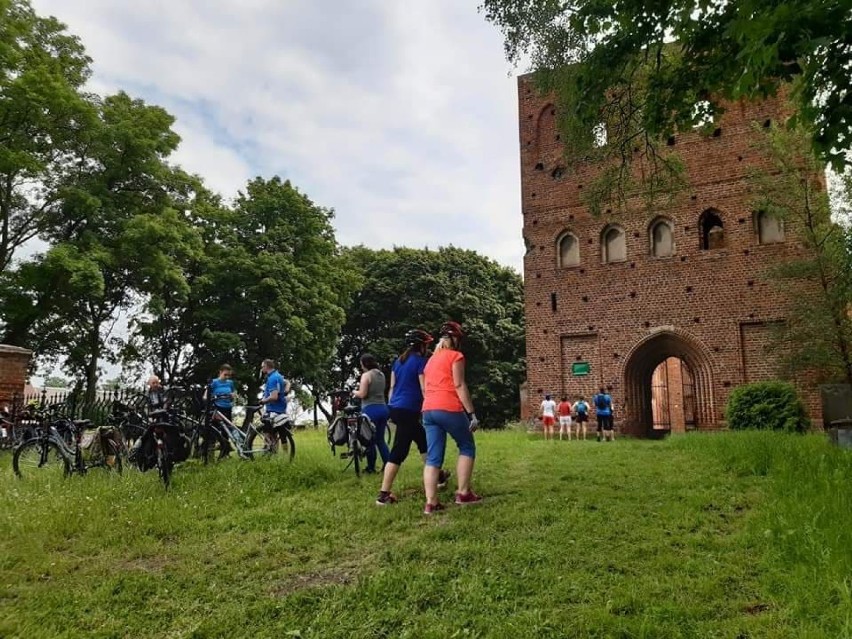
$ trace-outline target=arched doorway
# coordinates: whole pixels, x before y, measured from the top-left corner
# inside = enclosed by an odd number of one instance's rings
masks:
[[[678,357],[670,357],[659,364],[652,374],[651,387],[652,418],[652,430],[659,431],[684,432],[695,428],[697,423],[694,377],[688,364]]]
[[[656,332],[636,345],[627,358],[624,369],[625,431],[641,436],[656,436],[675,431],[714,426],[712,370],[709,355],[701,344],[691,336],[673,329],[665,329]]]

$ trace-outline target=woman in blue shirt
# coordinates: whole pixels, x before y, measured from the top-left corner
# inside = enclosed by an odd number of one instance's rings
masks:
[[[235,390],[234,382],[231,378],[232,374],[232,368],[227,364],[221,364],[218,376],[210,381],[208,385],[208,398],[213,404],[216,410],[231,422],[232,420],[232,409]],[[214,431],[219,442],[220,446],[220,459],[229,455],[232,449],[228,438],[218,431]],[[204,446],[207,447],[209,443],[206,436]]]
[[[376,500],[376,505],[388,505],[397,501],[391,490],[400,467],[407,457],[412,441],[416,444],[422,457],[426,455],[426,435],[420,420],[423,397],[424,371],[427,360],[428,346],[433,340],[432,336],[424,330],[412,329],[405,336],[406,348],[394,362],[392,368],[389,397],[390,418],[396,426],[395,437],[388,461],[385,466],[381,490]],[[438,482],[446,484],[449,474],[442,470]]]

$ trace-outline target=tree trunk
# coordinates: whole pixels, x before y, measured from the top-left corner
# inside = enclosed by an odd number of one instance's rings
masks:
[[[88,405],[95,400],[97,388],[98,376],[98,362],[101,348],[100,341],[100,322],[94,322],[89,335],[89,359],[86,366],[86,386],[85,401]]]

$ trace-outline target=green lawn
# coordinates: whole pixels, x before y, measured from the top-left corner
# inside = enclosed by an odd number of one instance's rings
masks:
[[[382,509],[373,505],[379,480],[340,472],[343,462],[332,457],[318,432],[298,432],[296,462],[230,460],[211,468],[192,463],[177,468],[170,493],[165,494],[155,474],[127,471],[121,479],[93,474],[46,486],[14,479],[9,454],[0,455],[0,637],[600,637],[721,637],[735,639],[766,637],[852,637],[852,455],[830,448],[819,435],[800,437],[768,433],[696,435],[662,441],[544,442],[519,431],[480,434],[475,486],[486,498],[482,504],[424,517],[419,458],[411,458],[398,481],[399,505]]]

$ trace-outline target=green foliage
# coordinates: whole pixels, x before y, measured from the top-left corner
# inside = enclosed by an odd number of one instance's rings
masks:
[[[793,385],[789,383],[778,381],[747,383],[734,389],[729,398],[725,414],[728,427],[735,430],[755,429],[760,430],[778,430],[790,432],[805,432],[810,426],[805,408]]]
[[[594,154],[594,128],[602,122],[607,125],[610,150],[597,150],[618,166],[624,180],[650,169],[664,177],[673,176],[659,143],[677,130],[686,130],[722,113],[723,101],[758,98],[777,93],[782,86],[792,82],[795,119],[811,127],[810,144],[820,158],[838,168],[847,164],[852,134],[852,95],[847,91],[849,67],[852,62],[852,12],[847,1],[791,0],[770,3],[759,0],[713,3],[700,0],[669,0],[664,2],[591,0],[565,2],[554,0],[482,0],[481,11],[504,32],[506,55],[513,62],[529,59],[543,91],[556,91],[560,104],[560,123],[567,152],[579,158]]]
[[[128,471],[119,479],[94,472],[49,486],[13,478],[8,453],[0,456],[0,578],[4,584],[0,634],[10,637],[98,636],[103,637],[295,637],[332,639],[356,637],[726,637],[844,637],[848,628],[852,493],[852,457],[830,449],[822,437],[750,432],[674,437],[662,442],[623,440],[605,446],[591,442],[544,442],[513,431],[478,433],[479,453],[473,483],[486,499],[480,506],[449,509],[433,518],[423,517],[422,465],[414,455],[403,465],[396,487],[401,503],[385,509],[372,506],[378,483],[339,472],[344,462],[331,457],[322,432],[299,431],[295,463],[230,461],[205,467],[192,461],[177,468],[171,492],[164,493],[155,475]],[[752,464],[768,458],[761,473],[751,473]]]
[[[235,367],[235,377],[245,391],[253,391],[261,359],[273,358],[288,377],[311,383],[326,373],[344,318],[344,310],[358,279],[341,260],[331,224],[333,212],[317,205],[288,182],[276,177],[269,180],[255,178],[238,198],[233,209],[226,208],[210,193],[199,191],[191,204],[190,218],[201,239],[201,252],[187,253],[175,260],[185,277],[186,290],[169,285],[151,291],[146,315],[133,320],[134,340],[125,353],[126,358],[146,357],[166,378],[203,383],[215,375],[219,365],[226,362]]]
[[[786,320],[780,328],[775,349],[781,356],[785,376],[794,379],[805,373],[819,381],[836,382],[842,380],[852,384],[852,318],[848,312],[852,301],[852,235],[848,213],[832,216],[829,193],[826,189],[824,165],[813,153],[809,143],[810,135],[800,127],[774,126],[761,137],[761,150],[770,162],[768,167],[752,174],[753,208],[783,221],[789,241],[799,240],[804,250],[764,274],[784,295],[787,305]],[[838,182],[837,200],[852,203],[852,173],[847,172]]]
[[[74,155],[77,148],[85,142],[87,128],[95,116],[93,106],[80,90],[90,74],[90,62],[79,39],[66,33],[64,26],[52,18],[44,18],[35,14],[28,0],[0,0],[0,275],[9,268],[17,250],[45,228],[46,218],[56,214],[60,206],[59,192],[77,169]]]
[[[463,324],[467,336],[462,347],[467,359],[467,379],[479,417],[488,426],[500,426],[519,415],[519,387],[525,376],[523,287],[521,279],[514,271],[474,252],[450,247],[435,251],[404,248],[374,251],[361,246],[347,251],[346,255],[363,278],[363,283],[349,308],[337,354],[337,370],[333,384],[342,385],[356,375],[358,359],[363,352],[371,352],[388,367],[404,347],[403,336],[411,328],[422,328],[434,333],[444,321],[452,319]]]

